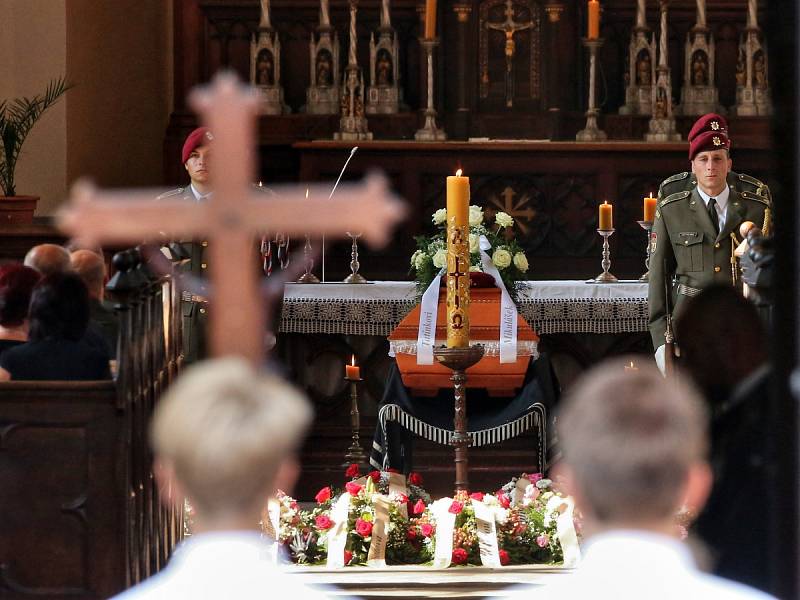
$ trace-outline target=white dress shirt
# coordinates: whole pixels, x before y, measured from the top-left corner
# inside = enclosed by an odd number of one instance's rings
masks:
[[[721,231],[723,230],[726,222],[727,208],[730,192],[730,188],[726,185],[720,194],[714,197],[716,201],[716,210],[718,215],[719,229]],[[698,185],[697,192],[704,201],[707,211],[709,201],[712,196],[710,196],[703,191],[702,191]]]

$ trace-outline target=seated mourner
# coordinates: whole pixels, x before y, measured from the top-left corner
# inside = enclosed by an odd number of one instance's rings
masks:
[[[42,276],[38,272],[19,263],[13,263],[0,267],[0,354],[8,349],[22,344],[28,340],[29,323],[28,318],[28,308],[33,288]]]

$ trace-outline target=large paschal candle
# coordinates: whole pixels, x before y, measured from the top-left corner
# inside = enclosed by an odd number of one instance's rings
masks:
[[[469,289],[469,270],[470,266],[469,247],[469,204],[470,198],[469,177],[462,177],[460,168],[456,175],[447,177],[447,338],[447,346],[451,348],[469,347],[469,304],[470,300]]]

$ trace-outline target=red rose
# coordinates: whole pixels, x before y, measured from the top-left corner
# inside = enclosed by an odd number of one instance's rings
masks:
[[[499,553],[500,564],[504,566],[509,564],[511,559],[509,553],[505,550],[500,548]]]
[[[483,501],[484,495],[482,492],[474,492],[470,494],[470,498],[473,500],[478,501]]]
[[[543,479],[543,477],[542,473],[533,473],[535,474],[531,474],[527,475],[527,479],[533,484],[535,484],[542,479]]]
[[[320,515],[315,518],[315,524],[317,529],[324,530],[330,529],[333,525],[333,521],[326,515]]]
[[[355,478],[359,477],[360,473],[359,467],[357,463],[353,463],[345,470],[345,476],[349,478]]]
[[[497,497],[498,501],[502,508],[509,508],[510,504],[510,499],[508,495],[503,492],[502,492],[497,495]]]
[[[431,524],[427,523],[422,523],[420,526],[420,530],[421,534],[425,537],[429,537],[433,534],[434,530],[433,526]]]
[[[457,514],[461,513],[463,509],[463,503],[457,500],[453,500],[453,501],[448,510],[450,513]]]
[[[423,478],[419,473],[415,472],[411,472],[408,476],[408,482],[413,485],[417,486],[421,486],[423,482]]]
[[[348,550],[344,550],[344,564],[347,565],[349,564],[353,557],[353,553],[352,552]]]
[[[381,474],[380,476],[380,471],[376,470],[372,470],[368,475],[373,481],[376,484],[380,482]]]
[[[418,499],[416,503],[414,505],[412,511],[413,514],[422,514],[425,510],[426,506],[422,499]]]
[[[468,558],[468,554],[466,550],[462,548],[455,548],[452,553],[452,564],[465,564]]]
[[[351,482],[346,483],[345,488],[348,493],[353,496],[357,496],[360,492],[363,489],[361,485],[351,481]]]
[[[356,521],[355,526],[356,532],[363,537],[367,537],[371,534],[373,526],[371,522],[358,518]]]
[[[316,494],[315,499],[317,502],[321,504],[327,501],[331,498],[331,487],[324,487]]]
[[[408,529],[406,535],[406,539],[410,541],[415,541],[417,537],[417,535],[415,530],[413,527]]]

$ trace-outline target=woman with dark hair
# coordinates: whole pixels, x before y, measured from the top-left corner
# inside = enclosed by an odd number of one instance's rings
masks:
[[[33,289],[29,313],[30,322],[28,342],[8,350],[0,356],[0,380],[97,380],[110,378],[109,357],[104,350],[87,342],[85,336],[89,322],[90,309],[87,288],[77,275],[69,273],[57,273],[45,277]]]
[[[34,269],[24,266],[20,263],[10,263],[0,267],[0,356],[6,350],[15,346],[20,345],[27,341],[29,328],[28,313],[32,290],[37,282],[41,279],[41,275]]]

